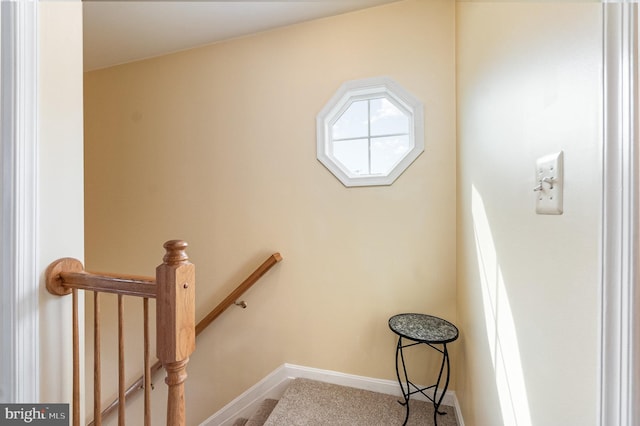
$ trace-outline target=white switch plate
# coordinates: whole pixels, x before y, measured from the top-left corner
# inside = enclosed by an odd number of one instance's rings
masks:
[[[536,196],[536,214],[559,215],[563,214],[563,151],[539,158],[536,162],[536,188],[534,189]]]

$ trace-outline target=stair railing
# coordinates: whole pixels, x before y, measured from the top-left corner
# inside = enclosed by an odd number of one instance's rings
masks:
[[[46,274],[46,285],[50,293],[61,296],[72,294],[73,360],[72,426],[80,426],[80,381],[78,299],[78,290],[94,291],[94,421],[97,426],[102,424],[101,408],[100,321],[99,294],[112,293],[118,296],[118,392],[120,401],[125,401],[124,352],[124,296],[143,297],[144,316],[145,411],[144,416],[145,426],[149,426],[151,422],[150,393],[150,383],[148,299],[156,299],[156,354],[167,373],[165,381],[168,387],[166,426],[185,426],[185,414],[184,383],[187,377],[186,366],[195,348],[195,267],[189,261],[185,251],[187,243],[178,239],[164,243],[166,251],[162,264],[156,267],[156,278],[89,273],[85,271],[81,262],[71,258],[62,258],[49,265]],[[118,424],[125,425],[124,403],[119,409]]]
[[[244,308],[248,305],[243,301],[237,302],[240,297],[248,290],[267,272],[275,265],[282,260],[281,254],[277,252],[271,255],[208,314],[195,325],[195,337],[199,335],[217,318],[227,309],[233,305],[238,305]],[[147,398],[147,390],[152,388],[152,384],[146,382],[163,366],[159,360],[144,370],[149,372],[143,374],[124,391],[124,395],[120,395],[111,402],[101,413],[101,417],[105,418],[117,409],[122,410],[124,406],[120,401],[125,401],[131,396],[141,390],[145,390],[145,407]],[[97,426],[97,416],[88,426]]]

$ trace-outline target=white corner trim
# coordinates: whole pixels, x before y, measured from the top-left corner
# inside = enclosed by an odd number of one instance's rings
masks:
[[[599,425],[640,426],[640,383],[632,378],[640,377],[640,324],[637,320],[640,310],[638,282],[638,255],[639,222],[638,195],[638,122],[637,118],[638,5],[628,1],[604,4],[604,135],[603,164],[604,168],[602,242],[601,317],[601,347],[599,379]]]
[[[15,402],[39,402],[39,329],[38,325],[39,291],[39,279],[37,271],[37,77],[37,28],[37,1],[1,2],[2,84],[2,143],[2,225],[2,284],[3,312],[2,327],[4,360],[9,371],[3,370],[1,389],[3,400]]]
[[[303,378],[387,394],[401,397],[401,392],[397,381],[372,378],[290,364],[283,364],[264,378],[203,422],[200,426],[231,426],[235,420],[241,417],[248,418],[257,411],[258,407],[263,400],[268,398],[278,399],[282,396],[291,380],[298,378]],[[461,410],[455,392],[447,390],[442,404],[454,407],[460,426],[464,426]],[[427,400],[424,396],[417,394],[413,398],[419,400]]]
[[[237,418],[248,418],[257,411],[258,407],[263,400],[268,398],[277,399],[281,397],[289,383],[294,377],[290,377],[285,364],[275,370],[242,394],[233,400],[200,424],[202,426],[227,426],[232,425]]]

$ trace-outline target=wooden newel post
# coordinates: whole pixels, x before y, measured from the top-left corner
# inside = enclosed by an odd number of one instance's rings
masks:
[[[165,242],[166,253],[163,259],[163,264],[159,265],[156,270],[157,294],[156,305],[157,356],[167,372],[166,382],[169,388],[167,412],[167,426],[185,426],[185,409],[184,382],[187,376],[186,369],[190,354],[195,350],[195,266],[189,262],[185,250],[187,246],[187,242],[176,240]]]

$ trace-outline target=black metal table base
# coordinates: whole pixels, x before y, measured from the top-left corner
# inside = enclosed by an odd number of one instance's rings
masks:
[[[416,342],[404,345],[402,343],[402,337],[399,336],[396,351],[396,371],[399,384],[403,395],[404,401],[397,401],[402,405],[406,407],[406,414],[403,426],[407,424],[409,418],[410,406],[409,404],[410,396],[417,393],[420,393],[434,404],[434,425],[437,426],[437,416],[448,414],[439,410],[448,387],[450,375],[450,368],[449,357],[446,343],[442,343],[442,350],[430,343],[420,342]],[[425,344],[443,354],[443,356],[437,381],[434,385],[421,388],[409,380],[403,353],[404,348],[421,344]],[[438,390],[440,386],[445,366],[446,364],[446,374],[443,388],[438,398]],[[401,363],[404,377],[404,381],[402,380],[399,367]],[[433,395],[425,393],[433,388]]]

